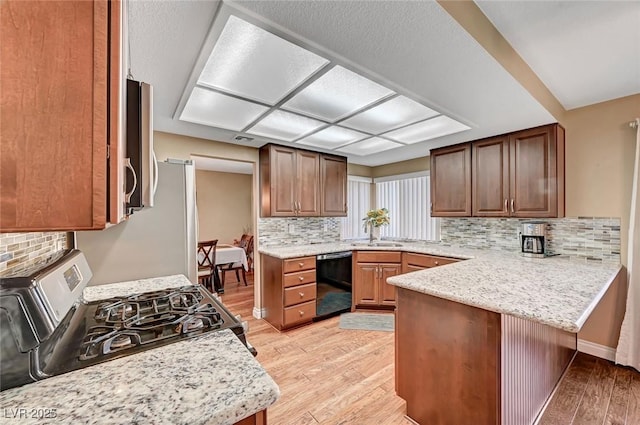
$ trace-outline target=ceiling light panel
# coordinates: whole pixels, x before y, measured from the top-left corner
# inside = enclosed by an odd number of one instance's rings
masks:
[[[198,84],[212,87],[238,95],[273,105],[318,70],[330,61],[232,15],[228,20],[198,80]]]
[[[326,124],[320,121],[279,110],[275,110],[262,119],[246,132],[253,134],[288,141],[292,141],[300,137],[313,131]]]
[[[352,154],[361,156],[373,154],[398,147],[402,146],[404,145],[378,137],[372,137],[372,138],[348,145],[336,150],[349,154]]]
[[[384,136],[403,143],[410,144],[420,142],[470,129],[471,128],[461,123],[446,116],[440,116],[430,119],[402,128],[384,134]]]
[[[195,87],[192,92],[180,116],[180,120],[205,125],[219,127],[236,131],[242,130],[244,128],[268,110],[267,107],[208,90],[200,87]]]
[[[376,83],[340,66],[336,66],[294,96],[281,107],[285,109],[297,112],[334,122],[393,93],[394,92]]]
[[[345,128],[334,126],[329,127],[295,142],[300,144],[313,146],[328,149],[333,149],[337,147],[369,137],[369,135]]]
[[[379,105],[358,114],[340,123],[342,125],[359,130],[365,131],[373,134],[377,134],[432,117],[438,115],[439,113],[404,96],[398,96]]]

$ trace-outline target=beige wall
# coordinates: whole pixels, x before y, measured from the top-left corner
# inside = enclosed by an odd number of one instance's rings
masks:
[[[635,132],[627,124],[640,115],[640,94],[567,111],[563,123],[566,130],[566,216],[597,216],[621,218],[621,263],[626,265],[632,178],[635,147]],[[579,334],[579,338],[609,347],[616,347],[624,314],[627,290],[626,269],[625,268],[594,311]]]
[[[259,178],[257,165],[259,158],[259,150],[255,148],[236,145],[191,137],[160,132],[154,132],[154,149],[159,162],[167,158],[188,159],[193,155],[235,160],[248,162],[253,164],[253,169],[251,199],[251,221],[255,239],[255,250],[258,250],[258,230],[257,222],[259,211]],[[262,305],[261,296],[261,281],[260,277],[261,265],[259,255],[254,263],[254,305],[256,309],[260,309]]]
[[[412,159],[394,163],[378,166],[372,168],[372,177],[381,177],[404,174],[409,173],[430,170],[430,157],[428,156],[421,157]]]
[[[622,252],[622,263],[626,265],[626,254],[633,169],[633,161],[635,149],[635,131],[629,127],[628,123],[640,115],[640,94],[567,111],[562,123],[566,130],[566,216],[596,216],[621,218]]]
[[[191,155],[197,155],[251,162],[258,163],[259,152],[257,148],[236,145],[197,138],[155,131],[154,134],[154,148],[158,161],[163,161],[168,158],[186,159],[190,159]]]
[[[356,164],[348,163],[347,166],[347,171],[348,175],[351,175],[365,177],[372,177],[372,168],[367,166]]]
[[[231,244],[234,239],[239,239],[243,233],[251,233],[253,228],[252,215],[252,175],[198,170],[196,174],[196,196],[198,209],[199,225],[198,240],[207,240],[218,239],[219,243]]]

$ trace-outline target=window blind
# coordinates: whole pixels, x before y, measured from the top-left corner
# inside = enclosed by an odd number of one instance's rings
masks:
[[[348,204],[347,217],[343,218],[341,224],[341,239],[356,239],[368,237],[368,234],[364,232],[362,224],[362,219],[371,208],[371,191],[372,179],[354,176],[348,176],[347,189]]]
[[[390,181],[388,177],[381,181],[376,181],[376,208],[388,208],[390,217],[390,225],[381,227],[381,235],[394,238],[428,240],[439,240],[439,223],[437,219],[430,217],[430,183],[428,175],[417,176],[409,175],[405,177],[400,176]]]

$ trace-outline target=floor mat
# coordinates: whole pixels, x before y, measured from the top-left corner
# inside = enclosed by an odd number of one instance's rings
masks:
[[[351,299],[352,294],[349,292],[330,292],[325,295],[321,300],[318,306],[316,315],[320,316],[334,312],[343,310],[347,310],[351,308],[352,298]]]
[[[340,321],[339,328],[344,329],[371,330],[378,331],[387,331],[394,332],[394,321],[395,317],[393,313],[385,314],[375,314],[353,313],[345,313],[340,316]]]

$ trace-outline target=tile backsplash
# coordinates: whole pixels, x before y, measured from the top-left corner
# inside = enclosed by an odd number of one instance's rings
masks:
[[[67,233],[63,232],[35,232],[33,233],[0,233],[0,276],[20,271],[22,269],[26,269],[42,261],[52,254],[67,247]]]
[[[567,255],[587,261],[595,261],[620,264],[620,218],[575,217],[571,218],[546,219],[540,220],[547,223],[547,251],[552,254]],[[501,250],[516,252],[520,250],[518,234],[522,222],[539,221],[531,219],[461,218],[441,218],[441,243],[468,247]]]
[[[334,217],[288,217],[284,218],[258,218],[259,239],[260,246],[293,245],[297,245],[315,243],[325,243],[336,242],[340,240],[340,218]]]

